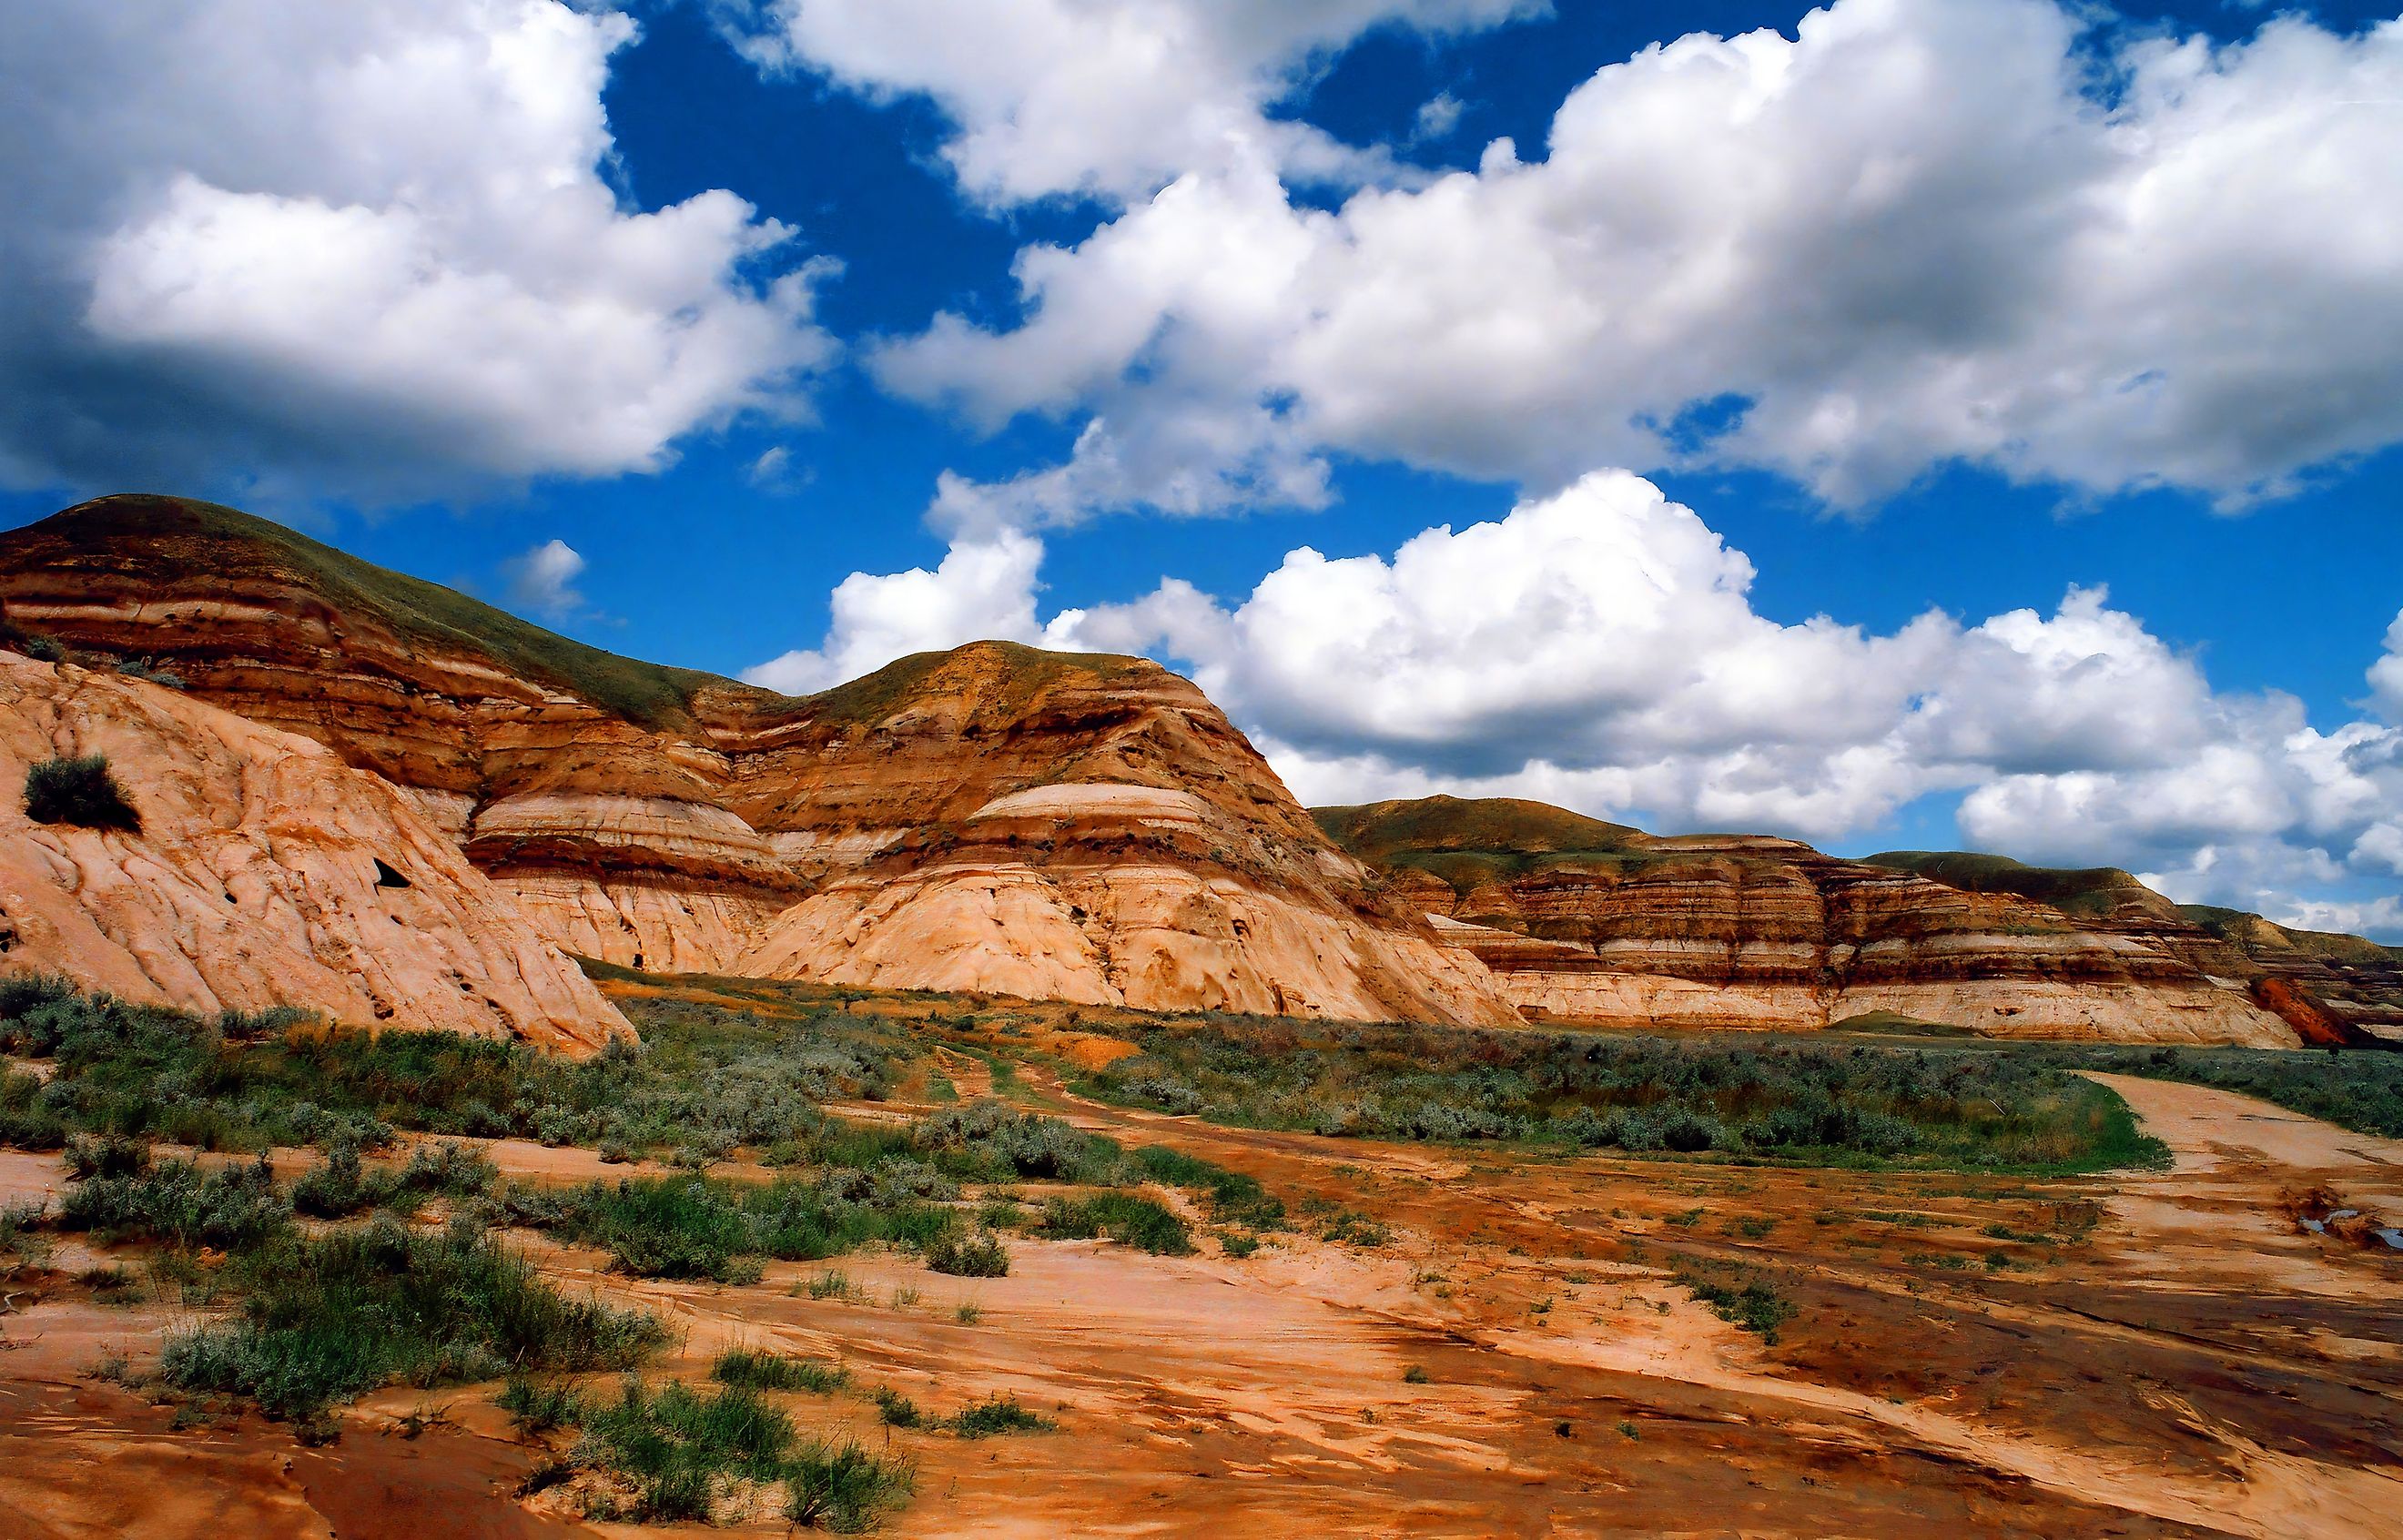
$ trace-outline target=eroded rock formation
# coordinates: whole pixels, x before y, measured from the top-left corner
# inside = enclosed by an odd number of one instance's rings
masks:
[[[1447,939],[1483,960],[1531,1020],[1675,1026],[1827,1027],[1855,1017],[1900,1016],[2001,1035],[2294,1046],[2296,1029],[2242,986],[2216,981],[2155,936],[2100,927],[2016,893],[1973,892],[1900,869],[1830,857],[1797,841],[1760,837],[1656,838],[1535,803],[1442,798],[1318,811],[1329,835],[1382,869],[1394,887],[1440,918]]]
[[[443,588],[387,572],[234,510],[170,499],[120,496],[0,536],[0,598],[14,624],[108,660],[147,659],[182,675],[193,697],[315,741],[388,784],[559,949],[638,967],[990,992],[1132,1006],[1494,1023],[1522,1020],[1808,1027],[1885,1014],[2007,1034],[2162,1041],[2350,1042],[2403,1026],[2403,965],[2390,948],[2271,927],[2257,916],[2178,908],[2122,872],[2047,872],[1989,858],[1904,853],[1845,862],[1789,840],[1740,837],[1661,839],[1532,803],[1439,799],[1305,814],[1243,736],[1188,681],[1141,659],[982,644],[904,659],[836,689],[799,699],[584,647]]]
[[[167,687],[0,650],[0,969],[56,972],[130,999],[207,1012],[297,1005],[350,1025],[398,1024],[520,1039],[576,1054],[632,1033],[621,1015],[399,791],[306,739],[231,715]],[[21,793],[30,767],[54,757],[101,754],[140,820],[138,833],[31,821]]]
[[[985,644],[909,659],[820,696],[798,699],[584,648],[445,589],[387,572],[236,511],[171,499],[118,497],[88,504],[0,538],[0,596],[13,623],[78,648],[170,666],[198,698],[318,741],[399,787],[562,948],[633,966],[1027,994],[1160,1008],[1203,1007],[1484,1023],[1519,1020],[1486,973],[1327,840],[1249,743],[1191,684],[1147,661]]]

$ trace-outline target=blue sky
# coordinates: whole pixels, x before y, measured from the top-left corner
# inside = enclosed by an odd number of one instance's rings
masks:
[[[1201,7],[1197,0],[640,4],[624,14],[528,0],[372,5],[283,26],[284,0],[213,0],[179,22],[109,29],[60,0],[2,64],[18,298],[0,312],[0,523],[29,521],[84,493],[140,487],[222,497],[618,651],[809,689],[906,650],[986,635],[1151,652],[1196,674],[1313,800],[1458,788],[1538,796],[1660,827],[1770,827],[1848,852],[1922,844],[2129,865],[2186,897],[2403,939],[2403,663],[2370,676],[2403,643],[2403,33],[2374,7],[2132,7],[2073,15],[2035,0],[1848,0],[1806,25],[1800,7],[1368,0]],[[138,107],[94,103],[174,57],[173,83]]]

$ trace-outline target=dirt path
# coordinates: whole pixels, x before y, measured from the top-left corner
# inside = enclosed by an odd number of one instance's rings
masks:
[[[2325,1205],[2403,1217],[2403,1142],[2353,1132],[2234,1092],[2143,1077],[2093,1075],[2130,1103],[2149,1133],[2170,1146],[2175,1163],[2169,1173],[2130,1175],[2108,1200],[2130,1271],[2144,1272],[2146,1256],[2177,1256],[2188,1265],[2160,1279],[2161,1285],[2355,1298],[2368,1289],[2403,1290],[2403,1252],[2368,1249],[2305,1232],[2296,1217],[2304,1197],[2319,1191]]]

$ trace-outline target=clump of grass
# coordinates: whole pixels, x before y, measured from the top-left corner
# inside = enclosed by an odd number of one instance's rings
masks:
[[[881,1420],[887,1426],[914,1430],[925,1424],[924,1414],[910,1398],[888,1386],[879,1386],[872,1392],[872,1398],[878,1408]]]
[[[1051,1432],[1058,1428],[1057,1422],[1027,1408],[1013,1396],[997,1394],[969,1405],[944,1421],[941,1425],[964,1437],[976,1438],[1021,1432]]]
[[[562,1193],[511,1189],[503,1203],[510,1218],[611,1251],[616,1269],[637,1276],[712,1279],[721,1283],[757,1282],[762,1256],[801,1261],[823,1259],[878,1240],[936,1252],[957,1238],[962,1221],[951,1209],[901,1192],[847,1194],[854,1186],[874,1187],[859,1172],[836,1172],[819,1184],[786,1177],[765,1186],[733,1184],[695,1175],[597,1183]]]
[[[1260,1247],[1261,1242],[1257,1235],[1232,1230],[1219,1231],[1218,1237],[1224,1255],[1240,1259],[1253,1256]]]
[[[102,1302],[111,1304],[129,1304],[133,1302],[133,1291],[138,1287],[139,1279],[135,1273],[120,1264],[85,1269],[77,1275],[77,1282],[100,1297]]]
[[[965,1238],[946,1234],[924,1248],[928,1269],[941,1274],[965,1277],[1005,1277],[1009,1270],[1008,1253],[997,1237],[986,1233]]]
[[[915,1470],[909,1461],[869,1451],[854,1439],[810,1444],[786,1463],[787,1517],[797,1525],[840,1533],[859,1533],[874,1527],[884,1513],[904,1504],[914,1491]]]
[[[1045,1202],[1042,1229],[1049,1235],[1065,1239],[1089,1239],[1103,1235],[1148,1253],[1177,1256],[1190,1255],[1194,1249],[1187,1225],[1180,1217],[1154,1200],[1130,1193],[1106,1192],[1077,1199],[1053,1198]]]
[[[954,1311],[955,1323],[964,1326],[972,1326],[980,1323],[983,1313],[980,1306],[971,1302],[961,1302]]]
[[[512,1375],[495,1404],[509,1414],[521,1434],[536,1434],[576,1423],[587,1414],[588,1407],[584,1397],[574,1385],[563,1380],[539,1382],[521,1373]]]
[[[1319,1232],[1321,1241],[1365,1249],[1373,1249],[1387,1244],[1392,1239],[1390,1228],[1357,1210],[1340,1209],[1327,1218]]]
[[[509,1369],[581,1370],[632,1366],[664,1339],[662,1326],[648,1314],[569,1299],[537,1276],[525,1259],[465,1222],[429,1233],[379,1220],[366,1228],[309,1239],[285,1233],[242,1256],[237,1265],[246,1297],[238,1319],[197,1327],[171,1339],[162,1359],[162,1377],[183,1390],[250,1396],[271,1416],[308,1420],[330,1405],[395,1380],[423,1386],[493,1378]]]
[[[714,1361],[711,1377],[721,1384],[744,1386],[764,1391],[799,1391],[828,1395],[849,1384],[849,1372],[838,1365],[776,1354],[769,1352],[737,1346],[722,1351]]]
[[[729,1475],[763,1482],[781,1480],[797,1438],[790,1418],[748,1386],[727,1386],[709,1395],[675,1381],[654,1393],[640,1379],[629,1378],[616,1403],[591,1411],[576,1456],[584,1464],[616,1473],[632,1482],[635,1497],[625,1517],[640,1521],[710,1520],[721,1479]]]
[[[832,1298],[848,1300],[854,1297],[855,1290],[848,1275],[837,1269],[828,1269],[805,1281],[794,1292],[815,1301]]]
[[[26,816],[34,822],[139,834],[142,819],[116,780],[104,755],[52,758],[31,766],[23,786]]]
[[[1403,1382],[1410,1384],[1424,1384],[1429,1382],[1429,1375],[1422,1366],[1412,1365],[1406,1368],[1402,1376]]]
[[[1161,1185],[1200,1191],[1210,1217],[1222,1224],[1241,1224],[1256,1228],[1271,1228],[1285,1222],[1285,1204],[1267,1192],[1257,1179],[1199,1158],[1161,1146],[1144,1146],[1131,1153],[1132,1163],[1145,1175]]]
[[[1691,1271],[1679,1271],[1674,1279],[1721,1319],[1761,1337],[1765,1342],[1774,1346],[1779,1340],[1779,1328],[1799,1314],[1799,1308],[1772,1286],[1757,1279],[1749,1280],[1737,1286],[1706,1278]]]

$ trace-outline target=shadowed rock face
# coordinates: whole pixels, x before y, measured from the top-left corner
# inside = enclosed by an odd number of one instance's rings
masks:
[[[1427,921],[1329,843],[1251,746],[1191,684],[1142,659],[1055,655],[992,642],[904,659],[837,689],[801,700],[585,648],[446,590],[389,573],[233,510],[173,499],[115,497],[0,536],[0,594],[15,625],[114,657],[150,658],[184,677],[193,696],[319,742],[398,787],[566,950],[636,966],[1001,992],[1134,1005],[1496,1023],[1519,1020],[1479,964],[1437,941]]]
[[[406,1025],[514,1038],[581,1055],[632,1033],[623,1018],[394,786],[351,769],[319,744],[218,710],[169,688],[0,651],[0,969],[56,972],[130,999],[210,1012],[297,1005],[354,1026]],[[136,831],[32,823],[18,794],[29,767],[57,756],[102,755],[140,820]]]
[[[1436,798],[1317,811],[1320,825],[1439,920],[1447,938],[1485,962],[1529,1017],[1583,1022],[1817,1027],[1865,1015],[1896,1015],[2007,1035],[2294,1045],[2298,1030],[2240,979],[2218,983],[2157,928],[2079,917],[2012,892],[1978,892],[1898,868],[1830,857],[1799,842],[1763,837],[1653,837],[1531,802]]]

